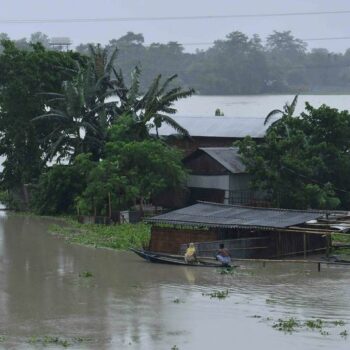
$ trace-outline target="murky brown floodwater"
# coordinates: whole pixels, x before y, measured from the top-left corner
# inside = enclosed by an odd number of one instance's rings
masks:
[[[0,334],[6,338],[0,345],[3,349],[37,349],[42,345],[27,343],[32,336],[57,336],[63,339],[82,338],[80,343],[76,342],[70,347],[77,349],[125,349],[170,350],[175,344],[179,350],[246,349],[285,349],[349,349],[350,337],[343,338],[338,334],[346,328],[350,335],[350,268],[336,267],[323,268],[319,274],[311,265],[267,265],[265,269],[258,265],[244,266],[234,275],[221,275],[214,269],[176,267],[148,264],[133,254],[66,244],[63,240],[46,234],[50,220],[9,215],[0,217]],[[330,335],[322,335],[317,331],[303,329],[293,334],[285,334],[272,328],[273,320],[294,317],[300,320],[319,318],[331,321],[344,320],[347,324],[341,327],[331,326],[325,328]],[[201,293],[229,289],[229,297],[223,300],[213,299]],[[88,278],[79,277],[80,272],[91,271],[94,277]],[[174,298],[180,299],[180,303],[173,303]],[[63,348],[51,344],[49,348]]]

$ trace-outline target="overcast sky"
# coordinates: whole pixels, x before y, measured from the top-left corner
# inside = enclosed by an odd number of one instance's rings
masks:
[[[310,38],[339,37],[350,36],[350,13],[346,14],[307,16],[219,19],[211,20],[159,21],[92,23],[74,23],[10,24],[2,23],[1,20],[92,18],[121,17],[148,17],[251,14],[350,10],[350,0],[215,0],[177,0],[173,1],[165,0],[32,0],[28,1],[0,0],[0,31],[8,33],[11,38],[16,39],[27,37],[33,32],[40,31],[46,33],[51,37],[60,36],[66,36],[71,38],[74,45],[84,42],[94,42],[107,43],[110,39],[119,37],[130,31],[144,34],[146,43],[176,41],[183,43],[202,42],[211,42],[235,30],[241,31],[249,35],[256,33],[260,35],[263,39],[274,30],[291,30],[295,36],[304,39]],[[309,48],[316,47],[325,47],[332,51],[343,51],[350,46],[350,39],[345,40],[315,41],[308,42]],[[187,45],[186,50],[193,51],[195,47]]]

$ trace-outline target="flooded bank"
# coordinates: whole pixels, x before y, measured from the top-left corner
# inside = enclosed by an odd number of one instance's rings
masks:
[[[34,349],[44,347],[61,349],[65,346],[74,349],[156,349],[203,350],[216,348],[269,349],[328,349],[332,347],[339,349],[349,349],[350,337],[344,331],[350,332],[350,268],[338,266],[323,267],[319,273],[315,265],[268,264],[265,268],[255,264],[244,264],[232,273],[220,274],[218,270],[149,264],[131,253],[66,244],[64,240],[46,233],[52,220],[30,217],[9,215],[0,217],[0,349]],[[298,327],[291,333],[273,327],[280,320],[288,320],[292,318],[303,324],[309,320],[323,319],[323,331],[304,326]],[[223,298],[212,297],[217,290],[228,294]],[[334,321],[345,321],[340,325]]]

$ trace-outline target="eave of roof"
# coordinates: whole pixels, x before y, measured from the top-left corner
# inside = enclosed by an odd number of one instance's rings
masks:
[[[324,213],[317,211],[290,210],[286,209],[262,208],[228,205],[204,202],[200,203],[164,214],[147,219],[147,222],[157,224],[167,224],[174,225],[219,228],[219,227],[226,228],[263,229],[263,230],[280,229],[304,223],[310,220],[322,217]]]
[[[246,168],[242,161],[242,160],[238,152],[238,147],[208,147],[204,148],[198,148],[207,154],[212,158],[218,162],[233,174],[246,173]]]

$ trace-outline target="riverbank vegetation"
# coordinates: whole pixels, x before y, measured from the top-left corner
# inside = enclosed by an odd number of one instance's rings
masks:
[[[130,84],[126,83],[122,71],[115,68],[114,64],[118,51],[115,47],[110,51],[97,46],[90,46],[89,56],[82,56],[77,53],[46,50],[41,44],[34,44],[25,50],[18,49],[13,41],[3,40],[1,44],[0,65],[1,76],[0,81],[0,154],[5,157],[1,179],[2,188],[12,195],[11,201],[30,202],[30,209],[40,214],[67,214],[110,215],[112,211],[125,210],[137,204],[143,209],[143,204],[164,190],[183,186],[187,174],[181,163],[182,154],[159,139],[157,130],[164,123],[169,124],[183,135],[188,136],[187,132],[169,116],[176,112],[173,102],[193,95],[193,89],[184,89],[175,83],[176,75],[164,79],[158,74],[146,90],[140,91],[141,70],[135,65],[131,75]]]
[[[67,242],[72,243],[92,246],[95,247],[101,247],[122,250],[126,250],[131,247],[138,248],[148,245],[150,238],[150,226],[144,223],[115,225],[109,226],[90,224],[80,224],[73,220],[68,220],[64,226],[60,225],[52,225],[49,230],[53,234],[63,237]]]

